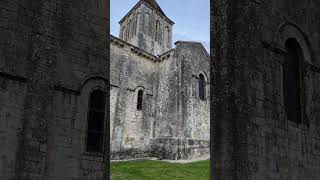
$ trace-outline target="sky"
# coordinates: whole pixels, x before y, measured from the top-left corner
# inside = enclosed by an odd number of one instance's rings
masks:
[[[210,0],[156,0],[168,18],[169,18],[175,23],[173,27],[173,43],[180,40],[183,41],[192,41],[201,42],[209,53],[210,51]],[[119,37],[119,31],[120,27],[119,22],[134,6],[140,0],[110,0],[110,33],[114,36]]]

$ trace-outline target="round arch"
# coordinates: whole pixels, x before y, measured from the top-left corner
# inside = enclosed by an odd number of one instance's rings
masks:
[[[76,120],[74,123],[74,127],[79,130],[79,134],[78,135],[81,143],[75,144],[72,146],[77,146],[77,148],[82,149],[84,153],[85,151],[86,153],[87,133],[88,121],[89,103],[92,92],[99,90],[105,93],[105,102],[107,103],[109,100],[108,87],[109,89],[109,82],[107,78],[100,76],[89,76],[85,78],[84,78],[81,84],[78,88],[78,90],[80,93],[78,101],[78,111]],[[105,114],[105,122],[106,122],[104,131],[107,132],[109,131],[109,116]],[[105,105],[105,112],[108,112],[108,107],[109,106]]]
[[[145,88],[142,86],[137,86],[134,93],[133,100],[133,108],[136,109],[138,108],[136,108],[138,104],[138,100],[139,92],[143,91],[141,92],[143,92],[142,97],[142,102],[139,103],[142,103],[144,98],[146,94]],[[143,109],[138,109],[141,110]],[[142,104],[141,105],[142,107]]]
[[[79,92],[81,92],[88,82],[93,81],[102,81],[106,84],[104,85],[108,85],[110,84],[108,79],[102,76],[89,76],[85,78],[84,79],[81,84],[79,88],[78,89]]]
[[[206,82],[209,83],[209,79],[207,74],[203,69],[199,68],[196,72],[196,76],[199,78],[200,74],[203,74],[204,77]]]
[[[274,42],[275,42],[280,45],[281,49],[285,49],[285,45],[288,39],[295,39],[299,44],[302,50],[303,55],[303,59],[308,62],[313,64],[314,62],[314,57],[312,51],[311,44],[306,34],[301,27],[300,27],[296,24],[289,22],[285,22],[278,27],[278,31],[275,37]]]

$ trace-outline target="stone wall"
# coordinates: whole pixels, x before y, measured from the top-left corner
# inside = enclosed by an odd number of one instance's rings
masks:
[[[170,138],[185,141],[189,139],[192,141],[206,141],[207,143],[203,154],[209,153],[209,107],[210,109],[209,100],[209,86],[206,86],[207,94],[205,101],[201,101],[199,98],[198,78],[200,73],[205,74],[207,85],[210,76],[209,71],[209,57],[206,51],[200,43],[188,42],[178,42],[175,49],[167,54],[171,54],[168,60],[159,65],[161,70],[159,81],[159,86],[157,94],[157,100],[158,104],[156,109],[157,117],[155,128],[155,138],[161,138],[160,150],[164,146],[169,149],[164,150],[164,152],[171,152],[170,148],[174,148],[178,149],[184,147],[181,143],[181,147],[174,147],[179,145],[170,141],[170,139],[167,143],[172,145],[167,145],[165,140]],[[180,159],[180,157],[194,158],[196,155],[192,153],[188,153],[181,155],[176,155],[173,159]],[[171,155],[163,155],[166,156],[173,156]]]
[[[111,61],[110,67],[111,83],[111,100],[110,104],[111,116],[111,157],[114,158],[131,157],[127,154],[137,154],[132,157],[143,156],[149,149],[149,141],[152,134],[151,130],[155,115],[154,110],[156,103],[154,98],[155,96],[155,90],[158,74],[157,68],[159,63],[155,62],[155,57],[125,42],[115,38],[111,38],[116,42],[111,42],[111,49],[110,53]],[[137,110],[137,99],[139,90],[143,90],[142,110]],[[115,44],[119,42],[123,44]]]
[[[170,159],[181,159],[194,158],[198,156],[209,154],[209,63],[209,55],[200,43],[184,42],[179,42],[176,48],[158,57],[152,55],[122,40],[112,37],[111,48],[111,139],[111,143],[112,159],[123,159],[149,156]],[[205,75],[207,84],[206,89],[207,96],[205,101],[199,101],[199,94],[198,79],[200,73]],[[137,110],[137,93],[140,89],[144,91],[143,107],[142,111]]]
[[[212,50],[214,57],[212,82],[212,116],[211,120],[213,132],[212,137],[213,141],[212,146],[214,170],[213,179],[301,179],[314,180],[319,179],[320,160],[319,147],[320,140],[319,131],[319,100],[320,70],[319,65],[320,59],[319,52],[319,13],[320,1],[291,1],[287,0],[273,1],[249,1],[213,0],[211,4],[212,8]],[[287,120],[282,97],[282,65],[286,57],[285,42],[288,38],[295,38],[302,48],[304,63],[303,68],[304,96],[305,111],[302,124],[298,124]]]
[[[0,93],[1,101],[1,152],[0,179],[76,179],[101,178],[105,174],[104,165],[107,158],[103,154],[99,157],[85,154],[83,146],[85,141],[86,125],[87,120],[83,118],[81,113],[86,113],[85,107],[88,102],[88,93],[89,89],[99,85],[107,92],[108,86],[108,40],[106,1],[84,1],[34,0],[9,1],[5,0],[0,2],[0,27],[1,31],[0,56],[1,80],[2,84]],[[106,122],[108,122],[108,115],[106,115]]]

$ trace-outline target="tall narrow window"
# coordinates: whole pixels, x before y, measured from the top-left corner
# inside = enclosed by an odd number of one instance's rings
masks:
[[[95,90],[91,93],[90,97],[88,110],[87,125],[87,132],[86,151],[89,152],[103,152],[104,128],[105,122],[104,124],[105,108],[105,94],[103,91],[99,90]]]
[[[151,31],[150,18],[150,17],[149,13],[146,13],[145,16],[145,30],[146,34],[150,35]]]
[[[125,40],[128,40],[129,38],[130,26],[131,25],[127,23],[127,28],[125,30]]]
[[[135,19],[134,19],[130,21],[131,25],[131,31],[130,29],[131,32],[131,36],[130,34],[131,38],[135,35]]]
[[[131,37],[132,33],[132,20],[129,21],[129,25],[128,32],[129,30],[128,35],[129,40],[132,36]]]
[[[155,41],[159,41],[160,29],[160,23],[157,19],[156,23],[155,36]]]
[[[288,120],[295,122],[300,123],[302,118],[302,106],[301,101],[302,95],[301,97],[302,83],[301,85],[302,78],[302,74],[301,70],[302,64],[302,52],[301,48],[298,43],[295,39],[288,39],[285,44],[287,55],[285,62],[283,66],[283,97],[285,109]]]
[[[165,39],[167,46],[170,47],[170,30],[168,26],[166,26],[165,29],[165,35],[166,33]]]
[[[136,33],[137,27],[137,16],[138,16],[137,14],[134,18],[134,22],[133,25],[134,23],[133,30],[133,35],[137,34]]]
[[[200,100],[205,100],[205,79],[203,74],[200,74],[199,77],[199,96]]]
[[[143,91],[141,90],[138,91],[137,102],[137,110],[142,110],[142,105],[143,95]]]
[[[124,26],[121,31],[121,38],[124,39],[125,39],[125,26]]]

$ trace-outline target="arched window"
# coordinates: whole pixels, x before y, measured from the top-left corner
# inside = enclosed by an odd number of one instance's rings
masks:
[[[301,68],[303,64],[302,51],[300,46],[298,42],[294,39],[288,39],[285,44],[286,52],[287,50],[287,55],[285,61],[283,65],[283,100],[285,108],[286,113],[288,120],[300,123],[302,118],[302,95],[301,97],[302,91],[302,75]]]
[[[125,27],[124,25],[121,31],[121,38],[124,39],[125,39]]]
[[[135,33],[134,30],[135,32],[135,19],[131,20],[130,21],[131,27],[130,34],[131,39]]]
[[[160,23],[158,19],[156,22],[155,36],[155,41],[159,41],[160,37],[159,38],[160,34]]]
[[[166,41],[168,48],[170,45],[170,29],[167,25],[165,28],[165,35],[166,33],[165,40]]]
[[[199,96],[200,100],[205,100],[205,79],[203,74],[200,74],[199,77]]]
[[[138,92],[137,101],[137,110],[142,110],[142,106],[143,94],[143,90],[139,90]]]
[[[132,20],[129,21],[128,35],[129,40],[131,38],[132,30],[133,26],[132,28]]]
[[[105,112],[105,94],[103,91],[99,90],[95,90],[91,92],[90,96],[88,109],[87,124],[87,132],[86,147],[86,151],[89,152],[103,152],[104,129],[105,123],[104,124]]]
[[[138,25],[138,21],[139,13],[135,16],[134,21],[135,21],[134,24],[134,29],[133,34],[136,35]]]
[[[125,30],[125,40],[128,40],[129,39],[130,29],[130,23],[127,23],[127,28]]]
[[[145,31],[149,36],[151,33],[151,28],[150,21],[150,17],[149,13],[146,13],[145,16]]]

